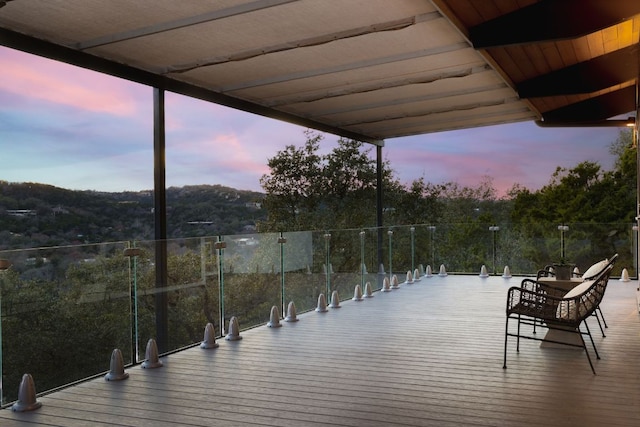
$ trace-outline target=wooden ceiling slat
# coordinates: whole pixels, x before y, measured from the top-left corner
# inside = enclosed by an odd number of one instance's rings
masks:
[[[597,97],[586,99],[580,102],[575,102],[559,109],[548,111],[543,114],[543,120],[550,122],[579,122],[587,120],[592,121],[601,120],[605,120],[611,117],[610,113],[613,111],[617,113],[616,115],[623,114],[633,110],[635,103],[635,87],[629,87]]]
[[[542,74],[546,74],[552,71],[552,69],[549,64],[540,45],[536,44],[535,45],[527,46],[525,49],[528,57],[529,57],[535,71],[538,75]]]
[[[522,45],[518,45],[516,46],[510,46],[504,50],[512,57],[512,61],[515,67],[514,70],[517,70],[518,78],[518,82],[524,79],[528,79],[537,74],[533,63],[527,51],[527,47]]]
[[[558,49],[558,45],[555,43],[543,43],[539,45],[543,55],[549,67],[549,72],[565,67],[566,65],[563,61],[563,57],[560,53]]]
[[[606,29],[602,31],[603,44],[605,52],[610,52],[621,48],[624,46],[620,46],[619,39],[619,26],[615,26]]]
[[[554,43],[562,59],[564,66],[567,67],[571,65],[576,64],[578,60],[572,41],[562,41]]]
[[[590,53],[590,49],[587,40],[583,37],[584,38],[573,39],[572,43],[576,56],[578,62],[582,62],[587,60],[591,58]]]
[[[587,45],[589,46],[589,57],[591,58],[603,55],[605,53],[604,44],[604,40],[603,35],[601,31],[586,36]]]
[[[542,73],[528,80],[518,83],[517,90],[520,96],[524,98],[567,94],[588,93],[606,90],[611,87],[637,78],[639,71],[638,56],[639,46],[631,46],[603,55],[597,56],[596,58],[548,73]]]
[[[504,70],[505,78],[510,79],[509,82],[513,85],[516,81],[520,81],[524,80],[524,77],[514,62],[512,57],[503,49],[497,49],[495,52],[491,51],[491,57],[496,63],[500,64],[500,68]]]
[[[496,17],[492,19],[484,13],[485,22],[469,28],[470,37],[474,46],[479,49],[525,43],[533,43],[548,40],[557,40],[578,37],[593,33],[623,21],[636,14],[640,14],[640,2],[635,1],[569,0],[542,0],[530,5]],[[494,2],[481,2],[486,8],[495,7]]]
[[[618,45],[614,48],[621,48],[629,45],[633,43],[634,37],[633,31],[635,19],[633,19],[622,23],[615,27],[616,32],[613,36],[617,38]]]
[[[501,11],[497,5],[495,0],[491,0],[489,1],[484,1],[476,2],[475,6],[478,12],[481,17],[483,22],[493,19],[498,16],[502,15]]]

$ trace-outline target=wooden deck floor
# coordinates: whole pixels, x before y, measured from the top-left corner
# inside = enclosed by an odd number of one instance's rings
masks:
[[[99,378],[38,398],[44,406],[33,412],[15,413],[8,409],[0,410],[0,426],[215,426],[617,426],[640,426],[640,319],[636,305],[636,281],[626,282],[611,279],[602,307],[609,326],[606,339],[601,337],[594,319],[590,322],[602,360],[593,360],[598,374],[593,376],[583,350],[543,348],[535,341],[523,341],[518,355],[512,342],[506,371],[502,366],[506,290],[522,278],[451,276],[424,279],[361,302],[348,301],[326,313],[299,314],[300,321],[274,330],[265,326],[243,332],[241,341],[218,340],[220,347],[214,350],[190,349],[163,358],[163,368],[146,370],[138,366],[127,369],[130,379],[112,383]]]

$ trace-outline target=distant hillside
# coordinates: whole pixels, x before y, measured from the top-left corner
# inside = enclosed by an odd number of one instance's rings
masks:
[[[11,183],[0,180],[0,250],[7,249],[130,240],[151,240],[154,234],[153,207],[153,191],[111,193],[92,191],[75,191],[37,183]],[[240,234],[254,231],[256,222],[265,218],[267,213],[261,208],[262,193],[239,190],[218,185],[197,185],[167,188],[167,233],[169,238],[214,235]]]

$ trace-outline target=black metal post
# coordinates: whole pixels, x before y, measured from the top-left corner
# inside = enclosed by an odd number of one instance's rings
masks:
[[[155,254],[156,282],[155,286],[158,291],[155,296],[156,322],[156,342],[159,354],[168,352],[168,300],[167,295],[163,288],[167,286],[167,249],[166,184],[165,135],[165,105],[164,90],[155,87],[153,91],[154,109],[154,192]]]
[[[376,197],[376,208],[377,242],[377,258],[378,266],[383,263],[383,232],[382,228],[383,224],[383,175],[382,146],[376,146],[376,168],[377,174]]]

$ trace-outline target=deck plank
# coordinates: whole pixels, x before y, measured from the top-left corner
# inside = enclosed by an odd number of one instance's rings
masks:
[[[264,326],[242,332],[243,340],[231,342],[220,338],[218,350],[205,350],[195,347],[162,358],[164,367],[147,371],[139,366],[128,368],[130,379],[111,383],[98,378],[38,398],[44,406],[35,412],[18,414],[6,409],[0,411],[0,425],[8,427],[42,425],[76,426],[87,425],[155,426],[174,425],[197,426],[506,426],[640,426],[640,321],[635,300],[637,282],[610,281],[602,306],[609,327],[604,339],[594,319],[588,320],[602,359],[593,361],[598,375],[592,374],[582,349],[539,348],[539,342],[522,340],[520,354],[515,352],[515,339],[509,339],[508,369],[502,369],[506,292],[509,286],[518,285],[522,278],[454,276],[428,278],[360,302],[347,301],[326,313],[300,313],[300,321],[273,330]]]

